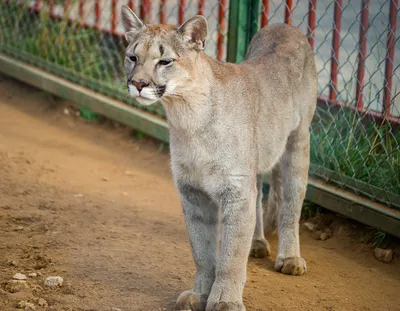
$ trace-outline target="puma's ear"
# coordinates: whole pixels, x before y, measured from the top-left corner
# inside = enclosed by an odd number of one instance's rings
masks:
[[[188,43],[192,45],[195,50],[200,51],[204,49],[205,45],[205,41],[207,37],[208,32],[208,28],[207,19],[202,16],[198,15],[191,18],[178,28],[178,32],[183,35],[184,39]]]
[[[122,19],[124,28],[125,28],[125,37],[128,42],[132,42],[133,41],[135,37],[137,32],[143,27],[145,27],[144,23],[140,20],[140,19],[128,6],[124,5],[121,10]]]

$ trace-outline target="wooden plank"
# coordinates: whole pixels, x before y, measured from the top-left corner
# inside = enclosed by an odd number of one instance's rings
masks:
[[[343,215],[356,220],[366,225],[377,228],[394,236],[400,238],[400,211],[388,208],[388,207],[382,204],[376,203],[352,193],[325,183],[317,179],[309,178],[309,181],[306,195],[306,199],[329,210]]]
[[[148,135],[156,138],[164,142],[169,142],[168,124],[164,119],[128,105],[120,101],[112,99],[94,91],[54,75],[35,67],[19,61],[0,53],[0,71],[10,76],[36,87],[65,99],[70,100],[82,107],[87,108],[99,114],[127,125]]]
[[[357,195],[352,192],[334,186],[314,177],[309,177],[306,195],[305,199],[331,211],[340,214],[364,224],[379,229],[396,237],[400,238],[400,211],[390,208],[383,204],[378,203]],[[269,177],[265,175],[263,179],[264,185],[264,192],[266,196],[268,195],[269,183]]]

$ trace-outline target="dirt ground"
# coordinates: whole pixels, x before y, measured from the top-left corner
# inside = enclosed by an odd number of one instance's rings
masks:
[[[180,292],[191,287],[194,275],[194,266],[179,201],[171,179],[168,152],[153,141],[139,140],[125,130],[117,129],[108,123],[90,124],[73,115],[64,115],[65,102],[55,100],[49,95],[0,75],[0,310],[16,310],[17,303],[22,300],[33,302],[38,310],[100,311],[105,310],[173,310],[175,300]],[[265,310],[400,310],[400,260],[396,257],[390,265],[382,263],[373,258],[371,246],[354,241],[345,235],[336,235],[328,241],[316,241],[304,227],[301,232],[302,254],[308,262],[308,273],[300,278],[274,273],[272,259],[250,259],[248,267],[248,280],[245,291],[245,304],[248,311]],[[27,288],[15,289],[10,281],[15,273],[29,274],[33,272],[39,273],[38,277],[28,277]],[[64,281],[63,287],[51,288],[44,286],[43,281],[48,276],[62,276]],[[45,299],[49,306],[38,307],[39,298]],[[276,250],[276,237],[270,237],[274,253]]]

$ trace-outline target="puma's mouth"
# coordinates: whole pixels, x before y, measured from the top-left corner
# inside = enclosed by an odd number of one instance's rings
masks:
[[[159,100],[164,94],[166,90],[166,86],[164,85],[157,86],[151,87],[145,87],[143,88],[139,91],[134,85],[130,84],[128,84],[128,90],[129,94],[137,100],[140,104],[145,105],[149,105]]]
[[[133,97],[143,97],[149,99],[157,99],[161,98],[164,94],[166,90],[166,85],[162,85],[151,87],[145,87],[140,90],[137,89],[134,85],[128,84],[128,90],[129,94]]]

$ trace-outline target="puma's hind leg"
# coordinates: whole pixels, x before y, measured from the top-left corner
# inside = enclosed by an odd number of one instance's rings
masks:
[[[303,275],[306,271],[306,262],[300,255],[299,227],[299,223],[302,205],[305,195],[308,177],[310,137],[308,126],[300,127],[290,135],[287,144],[286,149],[281,160],[283,183],[283,196],[279,214],[278,234],[279,238],[278,253],[275,265],[276,270],[285,274],[296,275]]]
[[[263,194],[262,191],[262,175],[257,175],[257,189],[258,191],[256,209],[256,226],[253,238],[251,251],[250,254],[252,257],[259,258],[265,257],[271,255],[270,245],[266,238],[270,234],[275,231],[277,227],[279,207],[282,201],[282,172],[281,165],[279,162],[273,169],[271,173],[270,184],[268,199],[266,206],[263,208],[262,201]]]
[[[257,177],[257,189],[256,212],[256,224],[251,247],[250,256],[257,258],[262,258],[270,255],[270,246],[264,235],[264,226],[263,215],[264,213],[262,205],[262,200],[263,194],[262,189],[263,185],[261,173]]]

